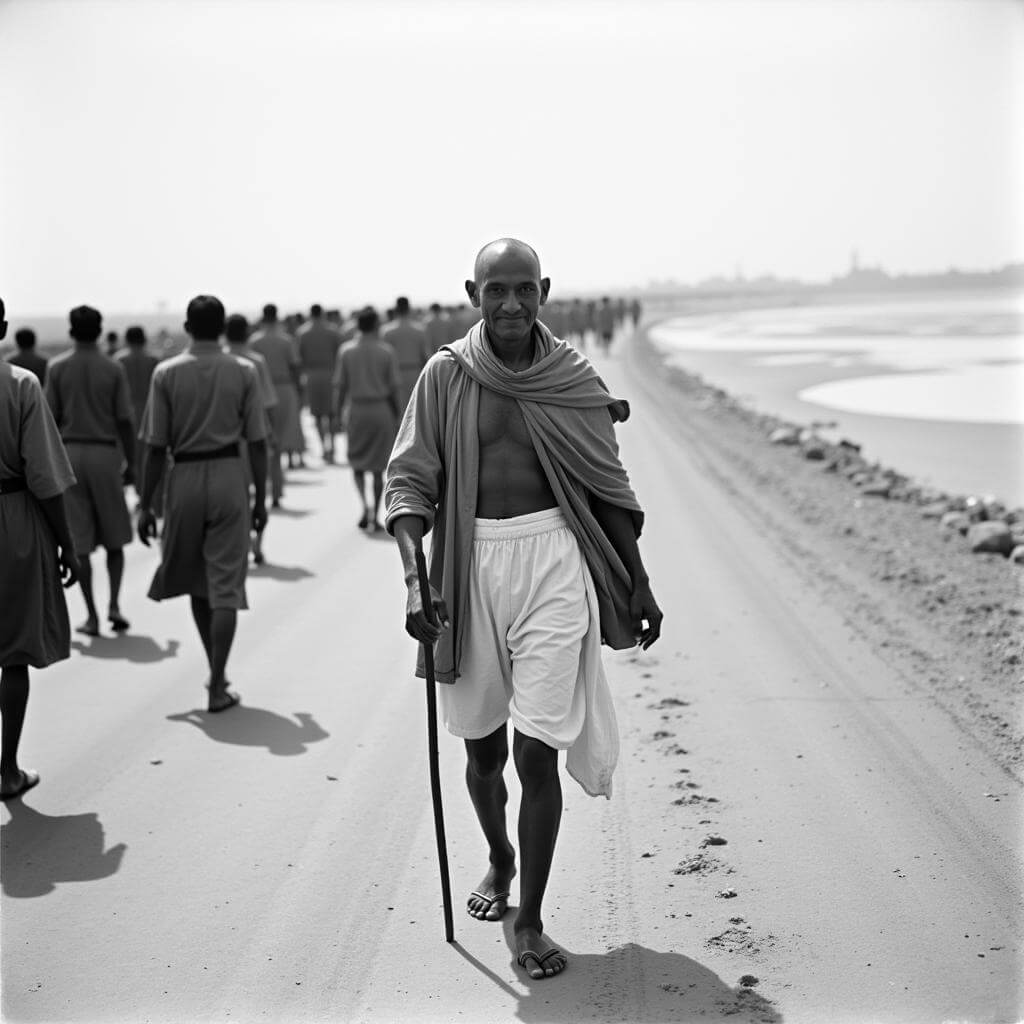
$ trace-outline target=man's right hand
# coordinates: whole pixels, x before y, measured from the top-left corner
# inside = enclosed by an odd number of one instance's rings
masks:
[[[251,515],[251,525],[253,530],[258,534],[262,533],[266,526],[268,518],[265,502],[258,502],[254,504]]]
[[[408,587],[407,609],[405,629],[407,633],[419,642],[433,646],[441,634],[442,630],[450,627],[450,621],[445,602],[433,587],[431,587],[431,596],[436,623],[430,623],[422,602],[418,581],[413,581]]]
[[[157,535],[157,522],[155,513],[150,509],[144,508],[139,513],[137,524],[137,533],[142,544],[148,547],[151,539],[156,539]]]
[[[59,569],[61,582],[64,588],[69,588],[79,581],[80,567],[76,554],[68,548],[61,547],[59,551]]]

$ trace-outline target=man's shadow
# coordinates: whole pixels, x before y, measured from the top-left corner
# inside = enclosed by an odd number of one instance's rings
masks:
[[[153,663],[177,656],[180,643],[177,639],[169,639],[163,649],[159,645],[151,636],[124,634],[112,637],[102,635],[91,638],[88,644],[78,640],[72,641],[71,648],[84,656],[106,659],[120,659],[138,663]]]
[[[265,746],[269,753],[280,756],[293,756],[305,753],[309,744],[328,738],[330,734],[317,724],[311,714],[300,712],[293,714],[296,721],[268,710],[247,705],[243,703],[224,712],[212,714],[201,709],[166,716],[169,721],[189,723],[201,730],[211,739],[218,742],[249,746]]]
[[[248,575],[252,577],[272,579],[285,582],[293,582],[308,578],[315,577],[315,573],[301,566],[285,566],[264,562],[265,563],[249,566]]]
[[[517,964],[513,969],[529,990],[525,997],[512,988],[502,978],[456,943],[454,949],[498,986],[519,999],[516,1016],[524,1022],[629,1021],[638,1024],[661,1024],[666,1021],[733,1022],[737,1024],[781,1024],[783,1017],[775,1006],[753,988],[729,984],[697,961],[680,953],[655,951],[632,942],[600,954],[574,952],[550,934],[548,938],[566,952],[569,962],[564,974],[535,980]],[[510,956],[514,964],[513,911],[511,907],[502,922]],[[623,1008],[623,987],[631,990]]]
[[[126,845],[120,843],[106,850],[104,831],[96,813],[86,813],[62,816],[47,816],[28,806],[20,798],[6,802],[11,819],[0,827],[0,849],[2,853],[2,869],[0,879],[4,893],[9,897],[22,898],[42,896],[54,891],[58,883],[92,881],[110,877],[119,870]]]
[[[288,518],[304,518],[313,514],[312,510],[297,508],[292,508],[284,506],[276,507],[269,510],[272,517],[280,516]]]

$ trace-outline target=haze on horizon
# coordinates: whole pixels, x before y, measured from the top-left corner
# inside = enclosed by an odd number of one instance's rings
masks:
[[[554,283],[552,296],[741,273],[822,279],[845,271],[852,251],[895,272],[989,268],[1024,259],[1024,6],[1011,0],[898,0],[870,5],[852,0],[694,0],[690,2],[352,2],[200,0],[8,0],[0,3],[0,111],[5,153],[0,169],[0,288],[11,315],[60,314],[81,301],[112,311],[176,310],[194,293],[214,291],[232,308],[388,302],[401,292],[417,303],[458,302],[478,246],[509,233],[533,243]]]

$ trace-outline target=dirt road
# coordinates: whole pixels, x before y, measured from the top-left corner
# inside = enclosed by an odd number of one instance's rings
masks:
[[[273,516],[265,545],[271,564],[253,573],[230,672],[245,704],[221,717],[202,713],[204,668],[184,601],[156,605],[144,598],[156,556],[136,544],[130,549],[123,606],[133,623],[129,636],[77,641],[71,660],[35,675],[23,751],[43,784],[3,810],[3,1014],[11,1021],[710,1021],[865,1022],[1012,1021],[1022,1017],[1020,787],[924,693],[848,609],[822,589],[815,565],[761,509],[757,484],[716,457],[662,383],[636,371],[622,350],[601,366],[613,391],[631,399],[635,414],[619,431],[623,455],[649,518],[641,544],[667,617],[663,639],[650,652],[607,655],[624,742],[613,800],[591,801],[565,776],[566,812],[547,903],[546,929],[572,955],[569,970],[556,980],[532,982],[512,962],[509,921],[486,925],[464,916],[460,906],[483,872],[485,852],[462,787],[461,747],[441,737],[458,945],[444,944],[427,783],[423,686],[410,677],[414,646],[401,630],[403,587],[393,543],[361,536],[347,470],[319,466],[291,474],[285,513]]]

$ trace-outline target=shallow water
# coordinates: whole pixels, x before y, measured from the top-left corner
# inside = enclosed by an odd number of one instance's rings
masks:
[[[954,492],[994,494],[1014,504],[1024,504],[1024,295],[1004,291],[963,294],[938,293],[866,302],[710,313],[671,319],[651,329],[652,339],[671,361],[742,398],[751,407],[801,423],[830,422],[829,432],[863,443],[866,455],[924,482]]]

